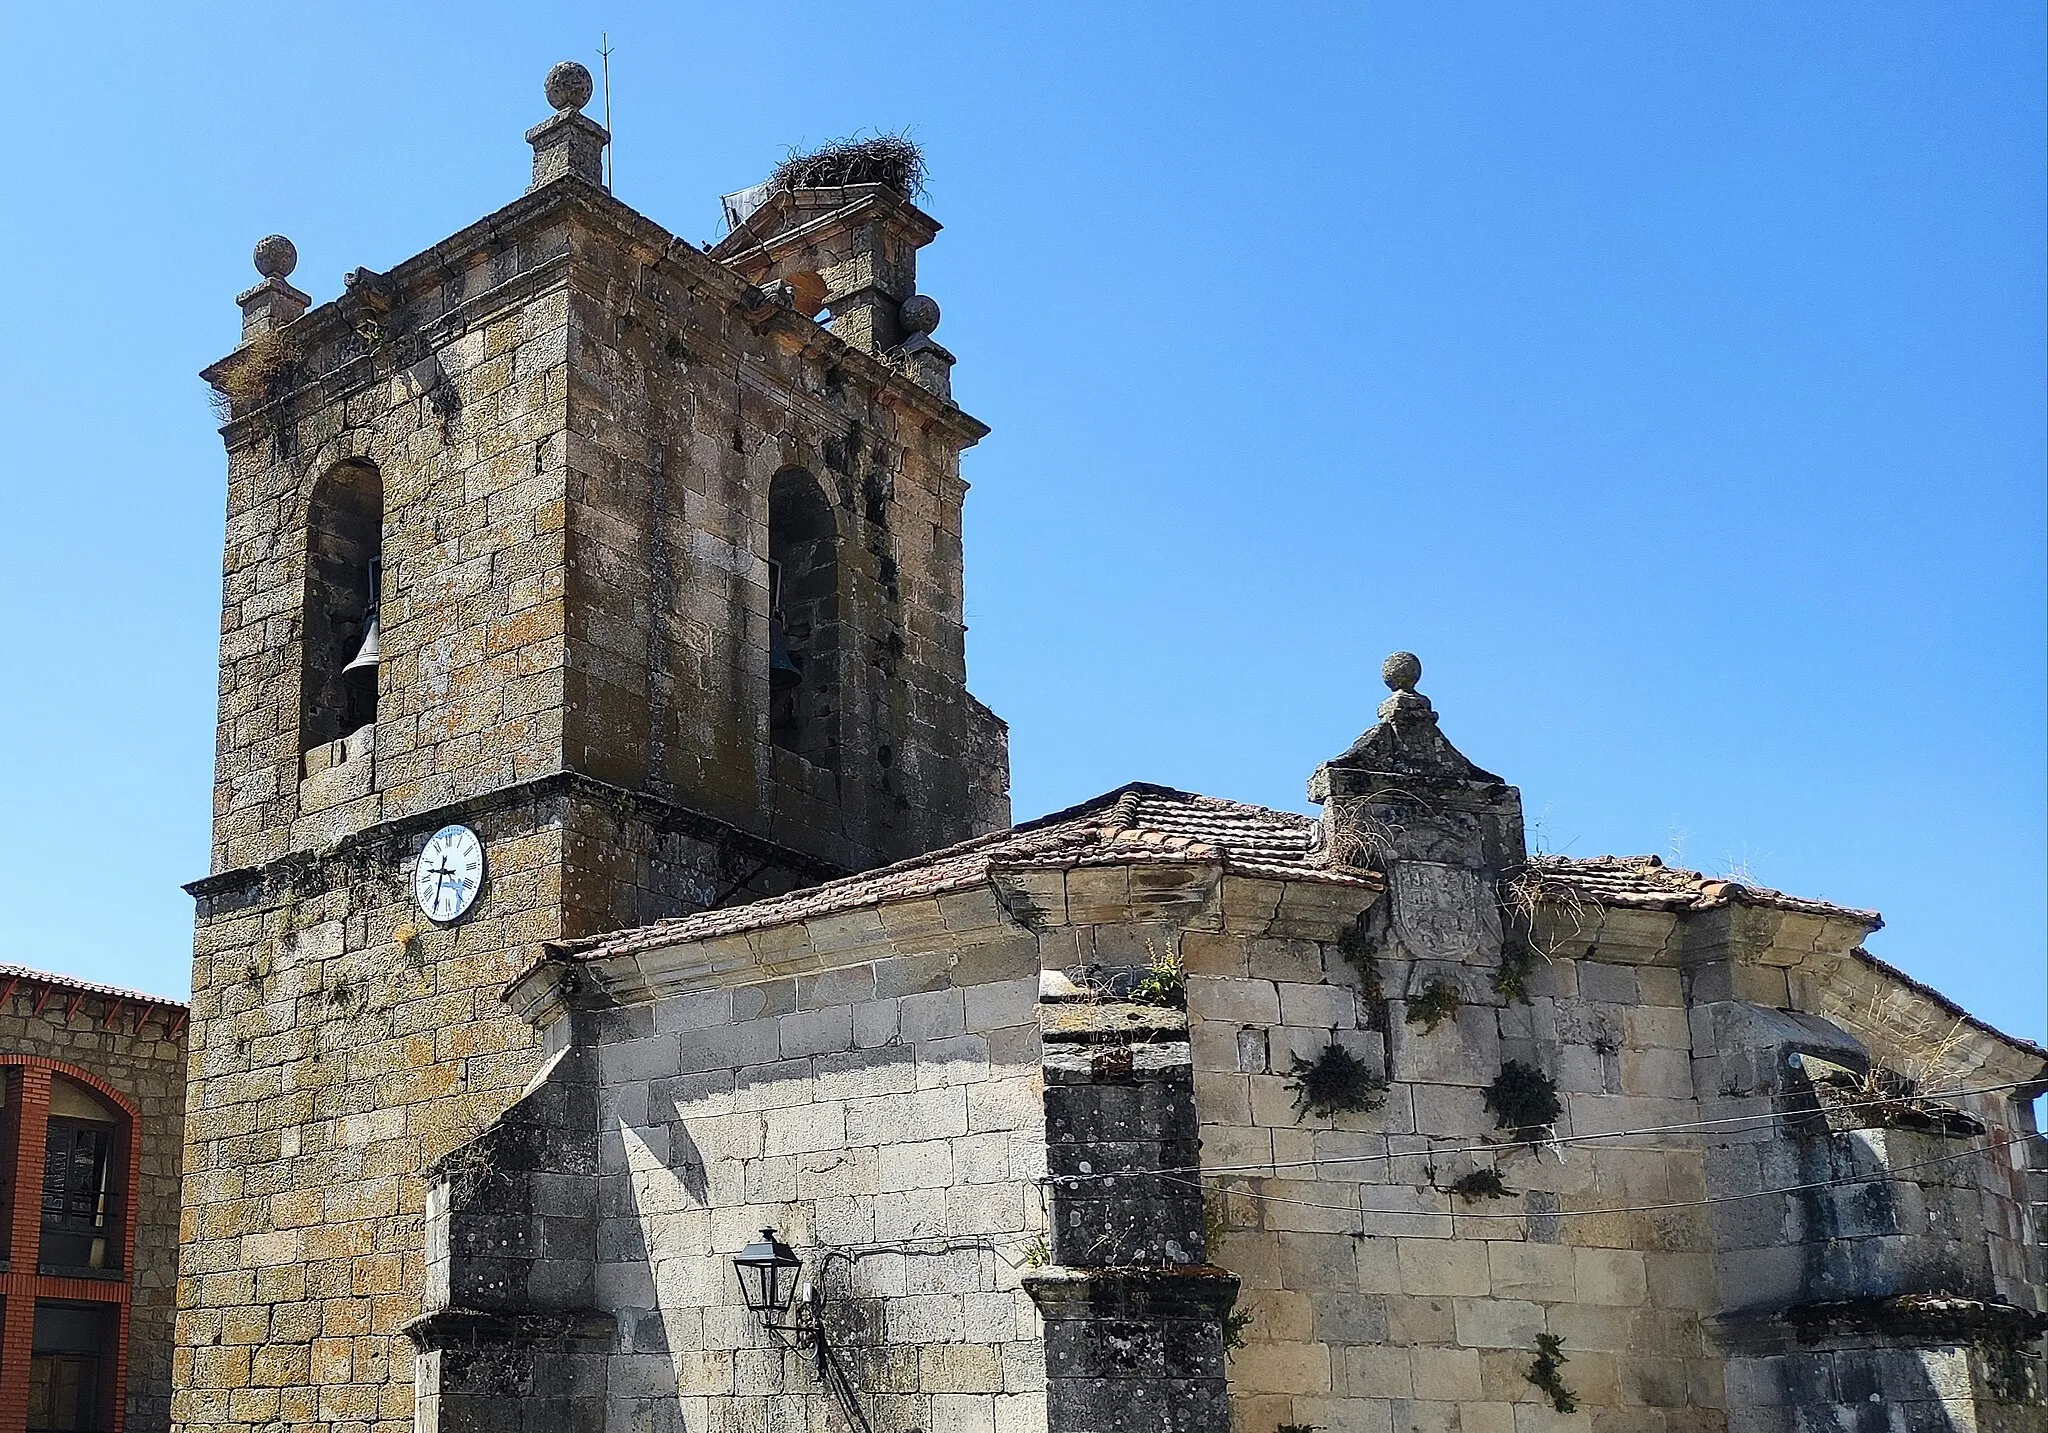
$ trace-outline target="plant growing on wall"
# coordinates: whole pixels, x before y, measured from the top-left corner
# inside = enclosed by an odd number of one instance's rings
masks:
[[[1554,1082],[1540,1070],[1518,1060],[1509,1060],[1484,1093],[1484,1106],[1495,1114],[1497,1128],[1513,1132],[1520,1139],[1533,1140],[1539,1130],[1554,1123],[1563,1111]]]
[[[1510,1002],[1529,1003],[1529,980],[1534,968],[1534,951],[1526,941],[1512,935],[1504,947],[1501,963],[1490,975],[1490,985],[1495,992]]]
[[[1245,1310],[1233,1310],[1225,1316],[1223,1324],[1223,1341],[1226,1352],[1243,1348],[1246,1343],[1246,1332],[1254,1320],[1254,1314]]]
[[[1562,1337],[1550,1334],[1538,1334],[1538,1356],[1525,1373],[1526,1380],[1546,1394],[1558,1412],[1569,1413],[1576,1410],[1576,1396],[1563,1379],[1562,1365],[1569,1360],[1561,1353]]]
[[[1294,1091],[1299,1124],[1311,1113],[1326,1118],[1339,1113],[1369,1112],[1382,1105],[1386,1081],[1349,1050],[1333,1042],[1327,1045],[1311,1062],[1294,1055],[1287,1087]]]
[[[1206,1188],[1202,1195],[1203,1230],[1206,1250],[1212,1262],[1225,1237],[1229,1236],[1228,1196],[1221,1188]]]
[[[1980,1330],[1974,1341],[1985,1370],[1987,1388],[1995,1400],[2008,1403],[2026,1403],[2034,1398],[2035,1349],[2010,1330]]]
[[[1432,980],[1420,992],[1409,999],[1406,1012],[1406,1023],[1422,1025],[1425,1033],[1433,1032],[1444,1021],[1454,1018],[1464,1003],[1462,995],[1456,986],[1442,980]]]
[[[1546,887],[1535,869],[1525,865],[1499,886],[1504,940],[1502,961],[1489,978],[1495,991],[1509,1001],[1529,1002],[1529,982],[1538,958],[1548,961],[1562,945],[1586,929],[1587,911],[1579,896],[1568,886]],[[1537,937],[1538,917],[1547,911],[1554,932],[1540,942]]]
[[[1337,942],[1339,952],[1358,973],[1360,980],[1360,993],[1368,999],[1378,1000],[1383,994],[1383,983],[1373,941],[1366,931],[1366,915],[1361,914],[1353,923],[1345,927]]]
[[[253,336],[242,346],[218,381],[214,401],[216,412],[223,422],[283,396],[295,385],[299,356],[297,349],[278,332],[264,331]]]
[[[1447,1186],[1447,1192],[1471,1200],[1493,1199],[1509,1197],[1514,1193],[1507,1186],[1498,1169],[1489,1166],[1472,1170]]]
[[[1179,1006],[1185,1001],[1186,977],[1180,957],[1176,953],[1155,951],[1151,953],[1148,967],[1132,986],[1130,998],[1136,1002],[1158,1006]]]

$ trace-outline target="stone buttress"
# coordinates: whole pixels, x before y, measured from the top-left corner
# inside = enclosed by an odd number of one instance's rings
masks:
[[[1024,1280],[1044,1322],[1048,1427],[1063,1433],[1193,1433],[1229,1425],[1224,1322],[1237,1293],[1238,1278],[1208,1262],[1200,1163],[1200,1144],[1184,1003],[1129,998],[1145,971],[1084,973],[1082,986],[1061,971],[1046,972],[1041,1003],[1051,1265]]]

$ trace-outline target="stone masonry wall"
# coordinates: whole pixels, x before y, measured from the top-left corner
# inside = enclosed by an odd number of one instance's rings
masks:
[[[1211,860],[1123,863],[1001,866],[986,887],[716,936],[638,932],[538,968],[513,989],[523,1009],[570,1001],[601,1070],[600,1309],[619,1325],[605,1378],[611,1428],[655,1426],[676,1407],[690,1428],[766,1415],[760,1400],[817,1388],[801,1359],[772,1355],[740,1305],[728,1261],[759,1224],[775,1224],[815,1270],[847,1269],[826,1305],[881,1429],[1155,1425],[1142,1399],[1107,1388],[1159,1359],[1158,1328],[1174,1321],[1235,1333],[1225,1368],[1234,1429],[1786,1433],[1862,1426],[1858,1389],[1916,1407],[1917,1427],[2027,1429],[2039,1424],[2039,1357],[2028,1333],[2044,1300],[2025,1207],[2032,1126],[2015,1100],[1988,1094],[1939,1129],[1859,1123],[1842,1145],[1812,1145],[1816,1097],[1788,1053],[1857,1055],[1862,1039],[1828,1017],[1797,1011],[1788,975],[1852,949],[1856,918],[1762,911],[1735,943],[1713,921],[1654,910],[1541,909],[1517,969],[1401,957],[1359,941],[1381,880],[1367,873],[1255,880]],[[1205,1199],[1197,1217],[1164,1107],[1119,1124],[1090,1115],[1190,1058]],[[984,1296],[1014,1297],[1013,1279],[1064,1320],[1059,1368],[1043,1322],[1017,1333],[1016,1350],[1078,1396],[1043,1401],[972,1315]],[[1332,1044],[1356,1056],[1377,1107],[1349,1114],[1304,1112],[1292,1083]],[[1234,1310],[1095,1296],[1147,1272],[1243,1285]],[[1946,1047],[1966,1082],[2035,1081],[2039,1057],[1980,1031]],[[1500,1074],[1538,1070],[1559,1100],[1521,1135],[1502,1128]],[[983,1257],[1015,1236],[1032,1238],[1027,1273]],[[1032,1050],[1070,1087],[1040,1110]],[[970,1240],[975,1258],[922,1258],[921,1239]],[[1183,968],[1189,1042],[1180,1045],[1169,967]],[[1771,1091],[1753,1091],[1742,1063],[1791,1074]],[[1901,1291],[1945,1300],[1899,1314],[1884,1298]],[[1036,972],[1042,1033],[1023,1024]],[[1174,1349],[1203,1377],[1193,1334]],[[955,1382],[980,1356],[988,1382]],[[1161,1006],[1133,993],[1165,979]]]
[[[934,902],[891,915],[887,933],[872,915],[773,934],[792,972],[601,1011],[595,1019],[601,1087],[598,1305],[619,1320],[619,1347],[607,1367],[608,1429],[753,1427],[771,1411],[812,1427],[840,1427],[807,1356],[779,1346],[742,1304],[731,1257],[770,1224],[806,1261],[805,1275],[826,1290],[823,1322],[873,1433],[1024,1433],[1044,1427],[1043,1356],[1021,1278],[1046,1236],[1034,1182],[1045,1166],[1038,1058],[1036,942],[990,926],[977,944],[935,951],[927,934],[954,940]],[[829,967],[798,975],[812,946],[855,939],[871,948],[839,951]]]
[[[377,320],[347,305],[303,319],[288,332],[293,374],[321,377],[230,423],[220,714],[217,736],[214,870],[248,867],[390,818],[426,810],[560,767],[567,311],[562,279],[570,226],[562,221],[508,228],[499,246],[474,246],[401,311],[407,332],[380,342],[363,336]],[[374,749],[342,770],[316,773],[301,793],[298,704],[307,507],[314,483],[343,461],[371,462],[381,473],[384,501],[381,695]]]
[[[70,994],[61,990],[39,1003],[38,991],[25,988],[0,1001],[0,1051],[46,1058],[96,1075],[123,1094],[136,1108],[140,1134],[140,1181],[132,1202],[136,1246],[131,1281],[127,1417],[129,1433],[155,1433],[168,1427],[170,1417],[172,1324],[176,1305],[177,1239],[187,1033],[171,1029],[172,1007],[158,1007],[139,1031],[133,1030],[133,1006],[109,1024],[107,1002],[93,997],[72,1010]]]
[[[2027,1206],[2030,1152],[2040,1147],[2027,1094],[2039,1075],[2039,1059],[1994,1038],[1868,963],[1805,959],[1798,942],[1777,941],[1756,950],[1762,958],[1692,971],[1695,1078],[1702,1118],[1715,1121],[1707,1138],[1709,1189],[1722,1199],[1709,1213],[1724,1307],[1718,1326],[1728,1352],[1728,1417],[1732,1433],[1844,1433],[1866,1425],[1873,1402],[1901,1427],[2033,1429],[2048,1424],[2039,1346],[2045,1293]]]
[[[567,309],[561,286],[571,226],[560,214],[492,224],[449,251],[409,293],[382,288],[380,311],[353,295],[295,325],[285,338],[295,390],[231,421],[213,880],[200,882],[175,1415],[184,1428],[411,1428],[413,1365],[398,1329],[419,1310],[424,1165],[482,1128],[532,1071],[532,1032],[497,1008],[495,992],[535,942],[564,933],[565,865],[576,822],[560,790],[493,800],[508,784],[560,770]],[[375,737],[354,761],[300,778],[298,704],[305,515],[313,483],[343,460],[373,463],[384,489],[381,695]],[[488,846],[489,884],[468,921],[444,930],[424,922],[410,898],[411,863],[427,834],[445,819],[468,819]]]
[[[655,815],[593,784],[562,777],[365,831],[329,853],[274,864],[262,878],[200,883],[179,1334],[179,1421],[192,1428],[286,1420],[308,1429],[369,1424],[387,1433],[410,1428],[414,1370],[400,1328],[420,1311],[426,1167],[481,1132],[530,1077],[539,1059],[536,1032],[505,1010],[498,992],[550,940],[603,930],[591,913],[624,910],[663,914],[656,892],[747,888],[759,893],[798,883],[799,875],[653,819]],[[487,886],[461,924],[439,928],[421,918],[411,896],[412,865],[427,836],[446,819],[467,822],[488,849]]]
[[[1987,1127],[1976,1140],[1876,1129],[1829,1153],[1799,1134],[1786,1101],[1806,1083],[1779,1070],[1786,1050],[1861,1052],[1858,1035],[1796,1005],[1815,994],[1787,971],[1824,969],[1854,938],[1808,917],[1758,913],[1736,941],[1707,917],[1693,930],[1667,912],[1545,911],[1525,1000],[1504,998],[1485,969],[1375,959],[1353,940],[1255,940],[1189,930],[1184,939],[1205,1171],[1212,1189],[1213,1259],[1243,1279],[1239,1310],[1252,1316],[1229,1367],[1238,1428],[1264,1433],[1288,1424],[1337,1429],[1765,1430],[1862,1427],[1862,1388],[1913,1411],[1920,1427],[2035,1426],[2039,1346],[2028,1352],[2022,1315],[1989,1325],[2021,1330],[2016,1376],[1996,1395],[1974,1334],[1878,1322],[1831,1343],[1797,1309],[1830,1298],[1864,1305],[1906,1290],[2040,1309],[2043,1291],[2025,1209],[2032,1122],[2025,1105],[1999,1093],[1956,1100]],[[1484,1089],[1510,1060],[1542,1070],[1557,1086],[1560,1136],[1666,1126],[1665,1132],[1537,1150],[1501,1131]],[[1390,1079],[1371,1112],[1321,1116],[1300,1111],[1288,1074],[1335,1042]],[[2036,1078],[2039,1062],[1966,1030],[1933,1089]],[[1531,1381],[1542,1334],[1560,1338],[1568,1412]],[[1875,993],[1842,975],[1864,1011],[1922,998],[1872,972]],[[1932,1042],[1879,1042],[1877,1059],[1922,1076]],[[1458,990],[1462,1006],[1435,1024],[1407,1018],[1439,984]],[[1511,1193],[1498,1199],[1452,1192],[1456,1180],[1491,1167]],[[1854,1177],[1837,1190],[1785,1196],[1772,1189]]]
[[[2030,1083],[2035,1073],[2025,1058],[1973,1028],[1958,1012],[1888,977],[1864,961],[1837,958],[1807,963],[1784,972],[1787,1005],[1824,1016],[1852,1033],[1868,1052],[1871,1062],[1936,1088],[1982,1091],[1949,1100],[1982,1123],[2000,1148],[1959,1166],[1973,1176],[1982,1206],[1982,1225],[1988,1244],[1992,1285],[2000,1297],[2022,1307],[2048,1312],[2048,1143],[2039,1130],[2031,1091],[2009,1085]]]
[[[1341,918],[1321,888],[1285,896],[1272,883],[1224,882],[1209,864],[1136,874],[1119,864],[1102,870],[1019,870],[986,887],[668,946],[651,934],[587,962],[541,968],[512,992],[557,980],[596,1049],[600,1078],[601,1223],[597,1305],[617,1319],[619,1344],[606,1376],[612,1430],[660,1427],[674,1409],[688,1428],[750,1427],[778,1394],[798,1417],[824,1418],[824,1400],[804,1358],[776,1350],[741,1304],[730,1257],[772,1223],[828,1288],[825,1318],[876,1433],[1025,1433],[1046,1428],[1045,1349],[1025,1282],[1061,1288],[1132,1271],[1091,1268],[1092,1241],[1064,1268],[1046,1225],[1047,1124],[1039,998],[1042,980],[1089,981],[1103,967],[1138,972],[1180,947],[1180,925],[1196,917],[1291,934]],[[1218,1328],[1227,1294],[1202,1313],[1167,1298],[1164,1285],[1122,1315]],[[1114,1359],[1124,1324],[1078,1329],[1075,1339]],[[1166,1252],[1175,1266],[1200,1259],[1200,1232],[1190,1227]],[[1172,1351],[1193,1377],[1214,1377],[1194,1346]],[[1161,1274],[1194,1273],[1223,1290],[1232,1282],[1212,1269],[1165,1267]],[[1335,901],[1355,900],[1360,882],[1336,888]]]
[[[1557,1081],[1569,1132],[1669,1125],[1692,1119],[1689,1037],[1677,970],[1558,958],[1534,971],[1528,1002],[1506,1002],[1479,972],[1388,970],[1384,1005],[1336,941],[1252,940],[1189,933],[1185,943],[1204,1157],[1223,1234],[1211,1257],[1244,1280],[1239,1309],[1252,1317],[1229,1369],[1240,1428],[1266,1433],[1287,1422],[1337,1429],[1458,1429],[1470,1433],[1527,1428],[1718,1429],[1721,1370],[1700,1323],[1717,1306],[1712,1260],[1699,1210],[1587,1215],[1585,1211],[1698,1199],[1706,1190],[1700,1149],[1682,1136],[1640,1138],[1543,1155],[1503,1139],[1483,1094],[1508,1059],[1543,1069]],[[1288,1071],[1334,1041],[1391,1078],[1376,1111],[1323,1117],[1298,1111]],[[1525,1377],[1545,1333],[1563,1338],[1564,1376],[1580,1411],[1564,1415]],[[1437,980],[1456,984],[1465,1005],[1433,1030],[1407,1022],[1408,999]],[[1489,1200],[1449,1192],[1463,1175],[1495,1168],[1513,1195]]]
[[[533,1032],[501,1012],[495,997],[526,943],[558,936],[565,797],[557,796],[462,812],[489,849],[489,883],[467,923],[436,929],[419,917],[410,890],[411,864],[428,830],[381,829],[328,855],[274,868],[267,879],[201,894],[196,950],[175,1415],[182,1427],[238,1429],[278,1421],[306,1429],[411,1429],[412,1361],[399,1329],[420,1310],[425,1165],[481,1130],[532,1073]]]

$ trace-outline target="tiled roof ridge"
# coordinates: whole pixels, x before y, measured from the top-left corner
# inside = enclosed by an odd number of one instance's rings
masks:
[[[79,992],[127,1002],[144,1003],[189,1010],[189,1002],[172,997],[166,997],[13,963],[0,963],[0,981],[31,981]]]
[[[1148,795],[1188,801],[1210,801],[1218,799],[1151,782],[1131,781],[1077,803],[1018,824],[999,834],[1003,836],[1017,835],[1050,826],[1066,824],[1106,810],[1112,813],[1127,797]]]
[[[1766,887],[1666,864],[1658,855],[1573,857],[1544,854],[1530,857],[1529,865],[1540,877],[1615,876],[1641,882],[1647,889],[1633,892],[1570,882],[1573,895],[1586,900],[1688,911],[1709,910],[1736,903],[1867,921],[1873,931],[1883,925],[1880,913],[1794,896]],[[2048,1062],[2048,1048],[2001,1030],[1976,1016],[1937,990],[1858,945],[1851,953],[1858,961],[1905,985],[1952,1016],[2013,1047]]]
[[[1730,877],[1715,876],[1687,868],[1668,865],[1656,854],[1632,856],[1608,855],[1577,857],[1545,853],[1530,856],[1527,866],[1541,877],[1614,876],[1640,883],[1636,891],[1619,886],[1603,891],[1579,882],[1570,882],[1576,891],[1598,901],[1603,894],[1635,903],[1674,904],[1675,909],[1704,910],[1736,903],[1867,920],[1874,929],[1882,926],[1882,916],[1877,911],[1843,906],[1823,899],[1804,897]]]

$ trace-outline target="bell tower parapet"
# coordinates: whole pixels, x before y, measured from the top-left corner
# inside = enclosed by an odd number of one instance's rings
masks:
[[[796,308],[807,316],[827,312],[831,330],[854,347],[876,355],[895,349],[918,328],[905,322],[902,308],[916,294],[916,252],[931,241],[942,227],[891,183],[805,184],[801,168],[795,185],[776,180],[726,199],[733,230],[710,252],[756,286],[787,283]]]

